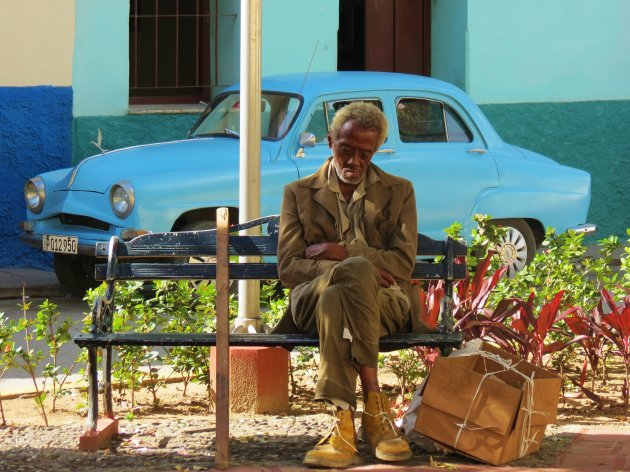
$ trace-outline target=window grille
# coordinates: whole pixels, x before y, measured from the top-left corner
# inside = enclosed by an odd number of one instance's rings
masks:
[[[209,0],[130,0],[130,104],[140,104],[197,103],[210,97],[210,17]]]

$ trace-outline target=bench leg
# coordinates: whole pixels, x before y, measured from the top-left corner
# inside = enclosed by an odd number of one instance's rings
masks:
[[[105,446],[110,439],[118,434],[118,420],[111,418],[99,419],[98,406],[99,395],[98,394],[98,371],[97,366],[98,348],[92,347],[88,349],[88,358],[87,367],[89,380],[88,389],[88,430],[79,437],[79,450],[84,451],[95,451]]]
[[[87,368],[88,374],[88,421],[89,429],[93,432],[97,430],[98,412],[98,380],[97,357],[98,355],[96,347],[89,347],[88,352]]]
[[[110,346],[105,349],[105,353],[103,361],[103,394],[104,412],[105,416],[111,419],[114,419],[112,392],[112,347]]]

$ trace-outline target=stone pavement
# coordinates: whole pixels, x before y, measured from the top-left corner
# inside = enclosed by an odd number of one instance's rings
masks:
[[[417,472],[434,470],[456,470],[460,472],[480,472],[484,471],[503,472],[517,472],[537,470],[543,470],[547,472],[613,472],[630,471],[630,428],[598,427],[583,427],[577,435],[565,453],[557,467],[539,469],[522,467],[502,466],[493,466],[481,464],[439,464],[435,466],[400,466],[385,464],[376,464],[354,467],[347,469],[355,472]],[[255,467],[233,467],[228,470],[234,472],[303,472],[315,470],[302,467],[266,467],[262,464]]]
[[[550,472],[601,472],[630,471],[630,428],[586,426],[581,428],[556,468],[542,469]],[[64,291],[60,286],[53,272],[33,269],[0,269],[0,299],[20,298],[22,294],[22,286],[26,288],[26,294],[31,297],[47,297],[64,296]],[[419,466],[415,467],[378,464],[354,467],[350,470],[358,472],[406,472],[432,470],[444,470],[444,467]],[[462,472],[483,471],[506,472],[531,471],[531,468],[514,467],[506,466],[496,467],[483,465],[457,464],[457,471]],[[234,467],[229,470],[236,472],[298,472],[306,470],[313,470],[299,467],[266,467],[262,464],[255,467]]]

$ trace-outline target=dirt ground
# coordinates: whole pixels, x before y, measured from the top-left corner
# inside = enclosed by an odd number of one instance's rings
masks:
[[[202,429],[207,423],[207,431],[214,432],[214,416],[208,408],[208,403],[204,385],[190,384],[184,397],[182,382],[167,383],[156,393],[160,404],[155,407],[145,388],[136,394],[136,407],[131,406],[129,393],[115,392],[115,410],[121,419],[119,444],[129,454],[146,449],[152,441],[164,440],[157,430],[169,422],[187,422],[188,428]],[[618,363],[613,363],[606,385],[597,384],[596,390],[604,399],[601,406],[572,388],[567,388],[559,400],[557,424],[548,426],[540,451],[512,463],[517,466],[539,468],[556,466],[573,438],[584,426],[597,425],[626,428],[630,425],[629,419],[621,401],[621,387],[623,383],[622,366]],[[287,417],[259,418],[263,415],[231,414],[231,443],[251,449],[256,445],[260,447],[253,462],[265,463],[265,454],[270,453],[268,463],[283,464],[283,457],[277,458],[278,448],[273,446],[274,435],[286,436],[286,429],[283,425],[288,421],[292,423],[291,435],[305,435],[305,443],[298,446],[295,453],[310,448],[319,435],[325,433],[326,411],[322,405],[309,400],[312,390],[307,381],[299,385],[298,393],[291,396],[291,409]],[[52,412],[50,397],[45,402],[48,422],[52,429],[61,431],[71,425],[85,425],[86,396],[84,391],[75,388],[70,394],[57,400],[56,411]],[[32,397],[23,396],[15,398],[4,398],[1,403],[6,424],[0,428],[0,438],[4,430],[45,425]],[[444,464],[468,463],[472,460],[453,454],[444,455],[433,451],[427,452],[415,443],[414,452],[418,455],[424,455],[422,461],[427,464],[436,460]],[[397,396],[394,377],[390,375],[386,377],[386,390],[393,399]],[[290,460],[287,465],[299,464],[299,458]],[[246,456],[241,462],[249,463]]]

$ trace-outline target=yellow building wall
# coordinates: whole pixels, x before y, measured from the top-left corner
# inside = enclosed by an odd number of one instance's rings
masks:
[[[30,86],[39,85],[72,86],[73,49],[75,26],[75,0],[0,0],[0,86]]]

